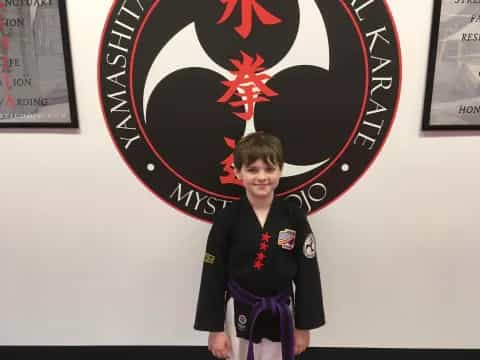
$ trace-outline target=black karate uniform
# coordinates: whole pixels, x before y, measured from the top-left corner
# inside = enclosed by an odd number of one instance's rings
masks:
[[[295,327],[299,329],[312,329],[323,325],[325,321],[320,278],[313,234],[304,211],[288,200],[274,198],[265,225],[261,226],[256,215],[247,198],[243,196],[239,201],[230,204],[217,214],[208,237],[201,281],[194,329],[215,332],[224,331],[225,313],[227,296],[226,285],[228,280],[232,279],[244,289],[258,296],[274,296],[295,284],[295,290],[293,307]],[[269,312],[264,312],[256,320],[252,340],[257,343],[263,338],[280,342],[279,317]],[[250,327],[250,306],[234,301],[235,321],[237,336],[248,340]]]

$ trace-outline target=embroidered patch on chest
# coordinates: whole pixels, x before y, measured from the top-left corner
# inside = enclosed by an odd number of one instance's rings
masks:
[[[287,250],[291,250],[294,248],[295,244],[296,231],[289,229],[285,229],[281,231],[280,230],[278,237],[278,245]]]
[[[208,253],[208,251],[205,255],[204,260],[205,263],[210,264],[214,264],[215,260],[215,256],[211,254]]]
[[[307,258],[311,259],[315,257],[315,238],[312,232],[307,237],[304,243],[303,250],[304,256]]]

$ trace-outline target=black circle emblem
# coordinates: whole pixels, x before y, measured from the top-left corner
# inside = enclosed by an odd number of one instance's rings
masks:
[[[254,131],[263,130],[278,136],[284,144],[286,161],[277,194],[295,201],[309,213],[323,208],[347,190],[367,169],[381,149],[391,127],[398,102],[401,78],[401,61],[397,33],[388,7],[384,1],[260,0],[213,0],[207,1],[173,0],[129,1],[115,1],[105,25],[99,56],[99,90],[105,118],[113,140],[128,165],[147,187],[172,206],[202,220],[210,221],[217,210],[238,199],[242,188],[232,171],[233,150],[239,138]]]

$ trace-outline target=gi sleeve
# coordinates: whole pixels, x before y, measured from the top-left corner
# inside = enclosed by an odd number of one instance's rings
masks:
[[[216,218],[211,228],[208,236],[199,292],[194,329],[204,331],[223,331],[225,318],[225,303],[227,272],[227,251],[228,229],[226,222],[226,215],[221,213]]]
[[[297,245],[296,249],[297,267],[297,272],[294,279],[295,287],[295,303],[294,307],[295,321],[295,327],[298,329],[313,329],[319,327],[325,323],[325,318],[319,268],[316,253],[316,241],[304,211],[296,207],[295,211],[296,215],[296,238]]]

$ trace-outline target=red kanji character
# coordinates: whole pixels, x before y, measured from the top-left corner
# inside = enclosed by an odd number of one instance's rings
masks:
[[[260,249],[263,251],[266,251],[268,248],[268,244],[264,242],[263,241],[260,245]]]
[[[262,24],[267,25],[274,25],[282,22],[282,20],[271,13],[257,3],[257,0],[241,0],[241,25],[234,27],[238,34],[245,39],[250,35],[252,28],[253,13],[254,11]],[[224,12],[220,19],[216,23],[220,24],[226,21],[232,14],[239,0],[220,0],[226,7]]]
[[[242,185],[242,183],[239,179],[235,177],[233,165],[234,161],[234,158],[233,153],[220,163],[225,166],[223,168],[224,172],[228,175],[222,176],[220,176],[220,183],[223,184],[227,184]],[[229,148],[234,149],[236,144],[234,139],[227,138],[225,137],[224,139],[226,143]]]
[[[257,252],[257,257],[256,259],[260,261],[263,261],[266,257],[266,255],[262,252],[258,253]]]
[[[264,242],[268,243],[271,237],[268,232],[264,233],[262,235],[262,241],[266,241]]]
[[[261,95],[274,96],[279,95],[263,82],[271,78],[268,74],[260,74],[256,73],[265,69],[261,66],[264,62],[263,58],[257,54],[255,61],[248,55],[242,51],[243,63],[235,59],[230,60],[234,66],[239,70],[230,72],[237,77],[231,81],[222,81],[222,84],[229,87],[226,93],[216,101],[224,103],[228,101],[232,96],[237,95],[242,100],[230,102],[231,106],[236,107],[246,105],[246,112],[242,113],[233,113],[245,121],[250,120],[253,116],[254,104],[258,102],[267,102],[271,100]]]
[[[0,31],[3,31],[4,29],[4,17],[2,12],[0,15]],[[4,3],[0,1],[0,10],[3,10],[5,6],[5,4]]]
[[[258,270],[260,270],[263,266],[264,265],[262,261],[256,260],[255,261],[253,265],[254,268]]]
[[[0,43],[2,47],[6,50],[8,50],[9,46],[9,40],[8,36],[4,35],[5,36],[0,36]],[[1,28],[0,30],[1,32]]]
[[[8,72],[9,71],[8,58],[5,54],[3,57],[2,55],[2,67],[4,72]]]
[[[15,100],[13,96],[9,94],[7,97],[6,103],[10,108],[15,109],[16,107],[16,105]]]
[[[3,79],[5,86],[7,89],[11,89],[12,87],[9,75],[4,73],[5,74],[2,74]]]

